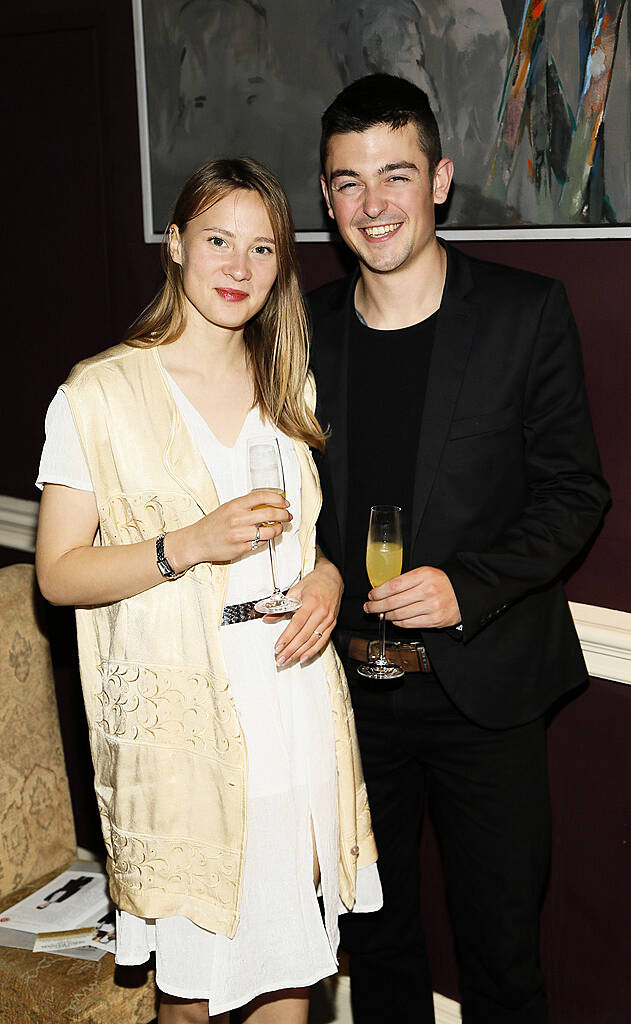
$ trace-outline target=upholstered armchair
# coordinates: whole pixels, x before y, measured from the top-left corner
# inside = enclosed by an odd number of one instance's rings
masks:
[[[0,569],[0,912],[40,887],[76,861],[76,839],[62,745],[48,642],[43,632],[33,566],[15,565]],[[98,963],[0,946],[0,1021],[5,1024],[148,1024],[156,1015],[154,975],[143,968],[115,968],[113,956],[107,953]]]

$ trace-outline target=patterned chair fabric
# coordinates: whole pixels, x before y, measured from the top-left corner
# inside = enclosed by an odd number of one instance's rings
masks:
[[[41,612],[32,565],[13,565],[0,570],[0,911],[13,904],[65,869],[76,859],[76,839],[60,732],[49,646],[41,626]],[[4,1024],[146,1024],[156,1016],[153,974],[145,969],[116,968],[110,953],[97,963],[0,946],[0,1021]]]
[[[0,570],[0,837],[0,899],[25,885],[52,871],[61,872],[76,858],[76,840],[58,718],[49,646],[40,624],[41,608],[37,607],[33,566],[13,565]]]
[[[37,954],[24,950],[4,948],[0,950],[0,1020],[5,1024],[136,1024],[146,1024],[156,1016],[153,972],[143,968],[116,968],[113,956],[108,953],[97,963],[46,954]]]

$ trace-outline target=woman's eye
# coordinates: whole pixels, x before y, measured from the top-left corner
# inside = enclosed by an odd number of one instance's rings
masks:
[[[259,245],[254,248],[254,252],[260,255],[273,254],[273,250],[269,246],[265,245]]]
[[[211,236],[208,241],[215,247],[219,248],[223,247],[227,244],[225,240],[219,236]]]

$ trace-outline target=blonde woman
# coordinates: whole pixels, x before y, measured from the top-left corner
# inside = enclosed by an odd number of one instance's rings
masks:
[[[228,1020],[230,1009],[241,1006],[243,1022],[305,1024],[310,984],[335,971],[339,912],[375,910],[382,903],[370,819],[346,683],[330,640],[342,589],[336,568],[316,554],[315,529],[321,490],[308,446],[323,448],[325,439],[313,412],[313,387],[307,373],[307,328],[297,280],[291,217],[285,195],[271,172],[252,160],[220,160],[201,167],[183,187],[164,245],[166,282],[123,343],[76,366],[50,405],[38,484],[43,487],[37,550],[37,572],[43,594],[53,603],[76,605],[82,679],[113,900],[117,906],[117,961],[126,964],[143,963],[155,949],[161,1024]],[[287,497],[264,490],[248,492],[246,446],[253,434],[277,438],[282,453]],[[303,602],[291,621],[253,617],[252,604],[271,590],[267,540],[276,538],[280,583]]]

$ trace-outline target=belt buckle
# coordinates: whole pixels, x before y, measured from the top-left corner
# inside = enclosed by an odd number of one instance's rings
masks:
[[[423,644],[417,641],[390,641],[391,646],[395,647],[401,650],[406,650],[412,652],[416,655],[418,665],[421,672],[427,673],[431,671],[426,649]]]
[[[379,653],[379,639],[374,639],[367,642],[367,649],[369,661],[377,660],[376,659]],[[391,655],[405,647],[412,646],[398,641],[390,641],[386,640],[385,645],[386,654],[390,650]],[[395,658],[394,660],[401,668],[405,668],[403,661]]]

